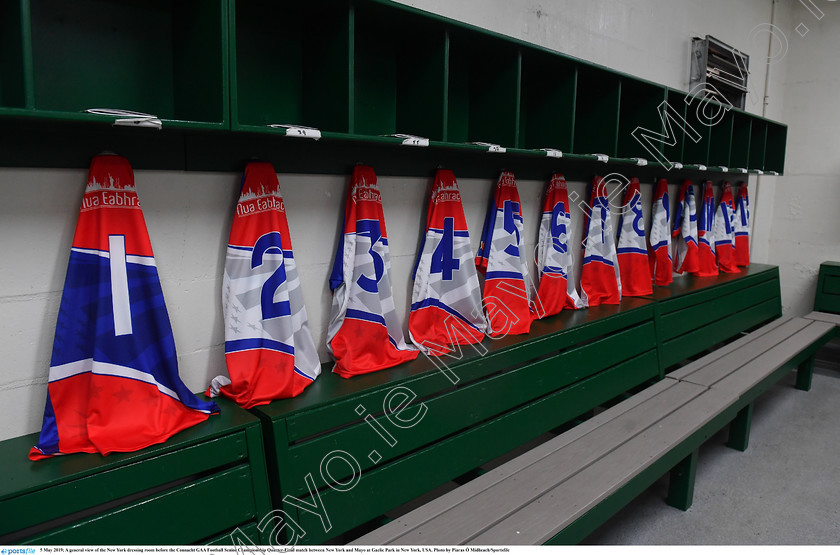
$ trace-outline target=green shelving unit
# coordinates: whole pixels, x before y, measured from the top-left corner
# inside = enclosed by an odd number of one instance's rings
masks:
[[[0,9],[0,126],[27,138],[24,143],[0,140],[0,165],[51,164],[86,166],[91,154],[82,147],[104,144],[126,153],[170,151],[162,168],[223,170],[242,166],[242,144],[256,152],[286,146],[297,156],[316,148],[328,158],[370,149],[375,160],[403,144],[396,134],[428,138],[429,151],[391,157],[402,165],[459,157],[465,167],[487,166],[474,157],[489,149],[474,142],[497,144],[507,150],[500,160],[525,161],[547,156],[540,148],[561,151],[567,160],[587,164],[603,153],[616,165],[635,164],[634,158],[644,158],[657,168],[656,153],[696,169],[697,165],[779,172],[783,172],[787,127],[734,108],[726,113],[719,124],[710,127],[697,118],[698,100],[678,91],[528,43],[387,0],[312,0],[308,2],[279,2],[268,0],[3,0]],[[125,110],[153,114],[162,120],[163,135],[136,131],[132,136],[94,123],[113,123],[115,117],[86,113],[92,108]],[[697,133],[687,133],[672,119],[672,144],[663,143],[662,101],[669,102],[669,115],[682,117]],[[49,135],[65,146],[63,153],[27,154],[26,145],[43,143]],[[298,171],[345,168],[346,164],[318,159],[314,154],[310,168],[295,164]],[[320,138],[322,142],[292,147],[284,135]],[[650,133],[653,155],[632,135],[637,128]],[[155,167],[154,156],[146,156],[147,167]],[[713,102],[706,109],[721,109]]]

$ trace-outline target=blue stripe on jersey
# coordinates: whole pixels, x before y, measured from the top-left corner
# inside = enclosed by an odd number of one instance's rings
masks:
[[[439,308],[461,320],[468,325],[477,331],[481,331],[477,327],[461,314],[438,299],[428,298],[411,305],[411,311],[413,311],[428,307],[435,307]]]
[[[567,278],[567,275],[564,269],[561,267],[544,266],[541,272],[545,275],[559,275],[560,277]]]
[[[591,262],[599,262],[605,264],[609,266],[614,266],[614,264],[611,260],[595,255],[592,255],[585,257],[583,263],[587,264]]]
[[[380,324],[381,325],[386,326],[385,320],[383,316],[355,309],[347,309],[346,314],[346,318],[358,319]]]
[[[717,246],[720,245],[731,245],[732,243],[732,241],[727,239],[725,240],[715,241],[715,245]]]
[[[493,271],[495,272],[486,272],[486,280],[493,279],[517,279],[522,280],[523,278],[522,273],[518,272]]]
[[[294,372],[312,381],[314,381],[315,377],[310,376],[300,370],[296,367],[294,367]]]
[[[464,231],[454,230],[453,232],[454,236],[461,237],[469,237],[469,233],[468,231]],[[428,230],[431,231],[441,234],[443,234],[445,230],[438,228],[429,227]]]
[[[668,244],[667,240],[663,240],[656,244],[650,246],[654,250],[658,250],[659,248],[666,247]]]
[[[736,236],[749,236],[749,232],[742,231],[738,231],[733,234]]]
[[[643,254],[647,255],[647,250],[633,247],[621,247],[616,250],[617,254],[630,253],[634,253]]]
[[[233,340],[225,342],[225,352],[230,353],[249,350],[260,349],[264,349],[276,351],[292,355],[294,355],[294,347],[277,341],[265,338],[250,338],[246,339]]]

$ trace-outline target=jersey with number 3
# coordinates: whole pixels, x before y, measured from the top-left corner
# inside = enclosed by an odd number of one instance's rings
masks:
[[[265,404],[275,399],[292,397],[301,393],[320,374],[320,362],[311,336],[291,242],[284,203],[275,171],[270,163],[252,162],[245,168],[240,196],[231,228],[222,287],[222,303],[225,326],[225,355],[229,377],[220,375],[212,381],[208,394],[227,396],[244,408]]]
[[[392,294],[389,252],[381,196],[373,168],[358,164],[354,169],[345,206],[343,233],[340,238],[330,279],[330,289],[334,292],[326,346],[336,361],[334,372],[345,378],[385,369],[416,358],[420,352],[406,344]]]
[[[486,327],[481,304],[481,292],[459,190],[453,172],[442,169],[437,171],[429,202],[426,223],[426,230],[415,268],[411,310],[409,318],[409,332],[411,341],[423,351],[435,355],[451,352],[453,345],[466,345],[478,343],[483,339]]]
[[[146,225],[135,189],[133,172],[127,160],[117,155],[99,155],[93,159],[73,242],[55,331],[43,423],[38,443],[30,452],[29,459],[36,460],[54,455],[81,452],[103,454],[132,451],[163,442],[175,433],[205,420],[219,409],[216,403],[197,398],[180,379],[174,340]]]

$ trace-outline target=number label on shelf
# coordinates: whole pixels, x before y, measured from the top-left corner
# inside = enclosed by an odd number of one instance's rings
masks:
[[[547,148],[543,148],[539,150],[541,150],[545,152],[547,157],[561,158],[564,156],[563,155],[562,151],[555,149]]]
[[[674,162],[672,165],[674,169],[683,169],[683,164],[679,162]]]
[[[506,153],[506,148],[496,144],[484,142],[474,142],[471,144],[487,147],[487,151],[493,153]]]
[[[111,116],[115,117],[113,125],[117,126],[140,127],[162,129],[162,121],[155,115],[119,109],[100,108],[85,109],[85,112],[98,115]]]
[[[727,173],[729,172],[729,168],[725,166],[720,166],[721,171],[725,173]]]
[[[701,171],[705,171],[708,169],[707,166],[700,164],[698,164],[697,167],[697,169]]]
[[[642,166],[643,167],[648,165],[648,161],[646,159],[642,158],[631,158],[636,161],[636,165],[638,166]]]
[[[606,163],[609,162],[609,156],[605,154],[604,154],[595,153],[591,155],[595,157],[598,161]]]
[[[274,128],[281,128],[286,130],[285,135],[291,137],[310,138],[314,140],[317,140],[321,138],[321,133],[319,129],[308,127],[283,124],[271,124],[267,127]]]
[[[408,134],[394,134],[390,136],[403,139],[401,144],[407,146],[429,147],[429,139],[424,137],[416,136]]]
[[[748,173],[748,170],[749,169],[741,167],[743,168],[737,168],[738,171],[742,173]]]

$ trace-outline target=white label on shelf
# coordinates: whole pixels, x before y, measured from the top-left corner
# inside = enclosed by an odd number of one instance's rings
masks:
[[[506,153],[506,148],[501,146],[497,144],[482,142],[473,142],[472,144],[478,145],[480,146],[484,146],[488,148],[488,152],[495,153]]]
[[[707,166],[700,164],[698,164],[697,167],[697,169],[701,171],[705,171],[708,169]]]
[[[609,156],[602,154],[595,153],[591,155],[596,157],[598,161],[606,163],[609,161]]]
[[[746,168],[737,168],[738,171],[742,173],[748,173],[748,169]]]
[[[683,169],[683,164],[679,162],[674,162],[672,165],[674,169]]]
[[[642,158],[631,158],[636,161],[637,166],[646,166],[648,165],[648,161],[646,159]]]
[[[85,112],[98,115],[111,116],[116,118],[113,125],[136,127],[142,127],[162,129],[162,122],[157,116],[150,114],[120,109],[102,108],[85,109]]]
[[[728,167],[724,166],[720,166],[721,171],[725,173],[728,173],[729,171]]]
[[[759,175],[763,175],[765,173],[761,170],[755,169],[757,170],[753,170]]]
[[[408,146],[429,147],[429,140],[428,138],[416,136],[408,134],[395,134],[390,136],[398,138],[402,138],[403,140],[401,144]]]
[[[310,138],[316,140],[321,139],[321,132],[316,128],[284,124],[269,124],[268,127],[273,128],[282,128],[286,130],[286,136],[293,137]]]
[[[545,152],[548,157],[560,158],[564,157],[562,151],[556,149],[548,148],[543,148],[539,150],[541,150]]]
[[[780,175],[779,172],[775,171],[768,171],[767,173],[774,176],[778,176]]]

